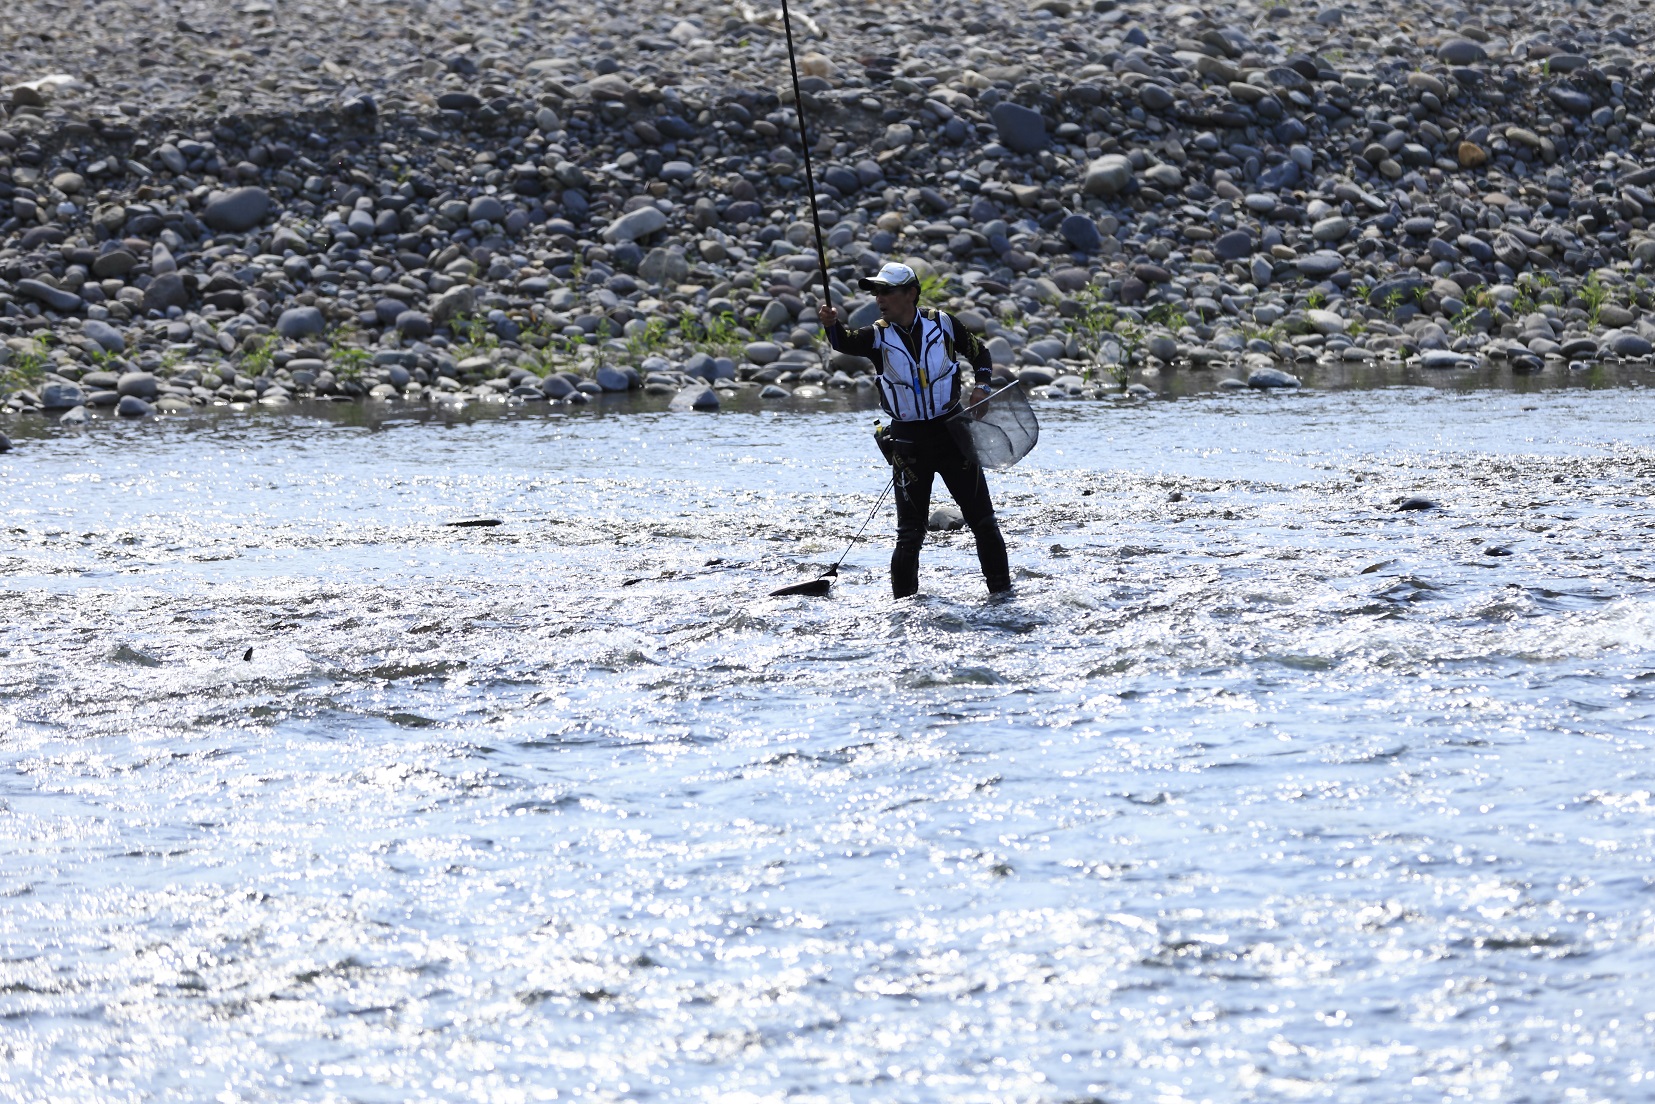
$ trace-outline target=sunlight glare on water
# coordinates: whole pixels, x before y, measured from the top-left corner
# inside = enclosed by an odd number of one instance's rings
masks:
[[[1395,390],[1040,407],[1044,439],[1025,463],[992,477],[1019,593],[987,601],[966,532],[933,536],[917,601],[888,598],[889,503],[826,599],[765,597],[836,560],[885,482],[860,412],[686,415],[521,413],[450,424],[353,425],[308,414],[42,431],[0,466],[0,755],[0,1100],[1404,1101],[1637,1100],[1655,1085],[1653,720],[1655,402],[1645,390],[1533,395]]]

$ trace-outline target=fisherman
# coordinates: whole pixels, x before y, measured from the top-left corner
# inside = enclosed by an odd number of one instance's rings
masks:
[[[992,376],[990,355],[979,339],[945,311],[918,307],[920,284],[912,267],[895,262],[885,264],[876,276],[860,279],[859,287],[874,294],[881,316],[872,326],[847,331],[831,302],[821,305],[818,316],[835,351],[869,358],[876,366],[881,404],[893,423],[878,434],[881,449],[892,464],[897,512],[897,542],[891,558],[891,590],[898,599],[918,592],[919,551],[926,535],[934,476],[940,475],[974,534],[978,558],[989,592],[999,595],[1012,589],[1006,547],[997,523],[983,470],[974,454],[962,448],[946,423],[962,413],[963,365],[968,364],[975,375],[969,403],[985,401]]]

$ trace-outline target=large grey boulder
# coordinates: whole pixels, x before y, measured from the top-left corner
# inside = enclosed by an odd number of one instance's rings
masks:
[[[53,310],[62,313],[67,313],[79,310],[85,304],[79,295],[53,286],[41,280],[27,278],[17,281],[16,288],[18,293],[36,301]]]
[[[126,372],[119,377],[115,390],[122,397],[134,397],[147,400],[156,398],[159,393],[159,382],[152,373],[140,371]]]
[[[306,306],[287,309],[279,317],[276,324],[276,332],[280,337],[290,340],[296,340],[308,336],[319,336],[325,333],[326,329],[325,319],[320,310],[313,306]]]
[[[80,406],[84,400],[84,394],[78,383],[48,382],[40,386],[39,393],[42,408],[47,411],[60,410],[69,410]]]
[[[641,278],[654,285],[677,285],[688,279],[690,266],[682,250],[658,247],[650,250],[639,265],[638,273]]]
[[[1044,120],[1039,112],[1010,101],[1002,101],[992,108],[990,114],[1002,144],[1016,153],[1035,153],[1045,148],[1048,142]]]
[[[176,271],[155,276],[143,292],[143,306],[146,311],[152,310],[165,312],[168,308],[175,307],[183,308],[189,305],[189,291],[181,276]]]
[[[452,288],[442,294],[432,306],[430,315],[432,324],[439,327],[446,325],[458,317],[473,313],[476,305],[476,289],[470,285],[461,285]]]
[[[261,187],[243,187],[210,196],[201,219],[210,228],[216,231],[240,233],[251,229],[259,224],[269,212],[271,204],[269,194]]]
[[[603,240],[612,244],[637,240],[663,229],[667,224],[666,215],[655,206],[645,206],[622,215],[613,221],[602,233]]]
[[[1131,162],[1126,156],[1118,154],[1107,154],[1089,163],[1083,181],[1083,193],[1090,195],[1110,196],[1119,193],[1130,184],[1133,174]]]
[[[704,384],[692,384],[685,387],[676,394],[669,404],[669,410],[678,412],[696,410],[716,410],[719,406],[719,400],[716,391],[711,387]]]
[[[118,353],[125,350],[126,344],[124,335],[115,327],[104,321],[93,319],[84,322],[81,331],[83,335],[97,343],[100,347],[109,352]]]

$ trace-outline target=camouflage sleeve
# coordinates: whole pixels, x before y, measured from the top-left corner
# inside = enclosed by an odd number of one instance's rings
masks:
[[[853,330],[848,329],[841,323],[836,323],[827,329],[826,334],[830,345],[835,351],[861,357],[872,359],[875,351],[872,327],[864,327]]]
[[[959,359],[964,360],[971,364],[975,371],[976,383],[988,383],[992,377],[992,359],[985,345],[978,336],[965,328],[954,316],[949,315],[956,336],[956,350]]]

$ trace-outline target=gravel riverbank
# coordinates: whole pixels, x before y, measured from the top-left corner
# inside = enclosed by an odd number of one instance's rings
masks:
[[[865,362],[824,355],[813,313],[820,286],[778,12],[746,5],[612,3],[578,11],[536,3],[301,3],[65,6],[22,0],[0,15],[0,403],[9,417],[172,414],[215,403],[277,405],[310,395],[346,401],[580,401],[595,392],[651,390],[684,409],[713,408],[731,388],[779,398],[805,387],[869,387]],[[1216,19],[1189,5],[1039,0],[1033,5],[887,7],[805,2],[794,12],[834,296],[860,321],[871,310],[854,277],[895,256],[925,273],[928,296],[986,334],[997,364],[1044,395],[1100,395],[1161,371],[1210,371],[1237,386],[1293,386],[1332,362],[1403,358],[1425,367],[1536,372],[1650,357],[1655,331],[1649,269],[1655,262],[1655,71],[1648,11],[1633,4],[1236,4]]]

